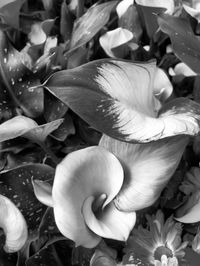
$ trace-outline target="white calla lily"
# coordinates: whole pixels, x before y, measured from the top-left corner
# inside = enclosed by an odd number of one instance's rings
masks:
[[[103,35],[100,37],[99,41],[102,48],[103,48],[107,55],[108,55],[111,57],[123,57],[125,52],[125,48],[121,46],[128,43],[133,37],[133,33],[126,29],[120,27],[113,30],[107,32]],[[116,50],[117,48],[117,51],[113,51]]]
[[[160,1],[156,0],[135,0],[135,1],[137,4],[149,7],[157,7],[164,8],[166,9],[165,13],[167,13],[171,15],[172,14],[173,14],[175,7],[174,0],[158,0]]]
[[[120,19],[126,12],[130,6],[134,4],[134,0],[123,0],[117,5],[116,10],[117,14]]]
[[[54,210],[55,221],[61,233],[75,242],[77,246],[81,245],[87,248],[93,248],[99,243],[102,237],[126,241],[136,221],[136,216],[135,212],[126,213],[118,210],[114,205],[113,200],[118,193],[122,186],[124,175],[122,166],[116,157],[111,153],[103,148],[98,146],[94,146],[70,153],[57,167],[52,190],[52,198],[50,195],[50,189],[48,184],[34,181],[34,189],[36,197],[43,203],[52,206]]]
[[[9,253],[16,252],[20,250],[24,245],[26,242],[28,235],[27,227],[26,222],[23,216],[19,210],[11,200],[10,200],[6,197],[2,195],[0,195],[0,226],[3,230],[6,237],[6,241],[4,246],[4,250]]]
[[[152,205],[158,198],[161,192],[175,171],[185,148],[188,142],[188,137],[174,137],[146,144],[132,144],[119,141],[111,138],[105,135],[103,135],[99,145],[102,146],[114,154],[121,162],[125,172],[125,180],[122,188],[114,200],[115,204],[119,210],[128,212],[138,210]]]
[[[124,170],[124,179],[122,188],[115,196],[113,201],[118,210],[129,213],[146,207],[152,205],[156,200],[176,169],[186,146],[189,140],[189,136],[194,136],[200,133],[200,105],[197,103],[186,98],[177,98],[162,104],[170,95],[172,91],[172,87],[168,78],[164,72],[156,67],[155,62],[139,63],[134,63],[123,60],[104,59],[88,63],[72,70],[62,71],[51,76],[49,80],[44,84],[48,90],[66,104],[83,119],[95,128],[104,133],[99,145],[114,154],[120,161]],[[94,199],[88,195],[85,205],[91,206]],[[87,223],[89,227],[97,222],[93,218]],[[98,231],[100,232],[104,225],[100,225]],[[89,217],[88,212],[85,215],[85,220]]]
[[[173,72],[174,70],[174,75],[182,75],[187,77],[191,76],[195,76],[198,74],[194,72],[189,66],[182,62],[181,62],[179,63],[174,67]]]

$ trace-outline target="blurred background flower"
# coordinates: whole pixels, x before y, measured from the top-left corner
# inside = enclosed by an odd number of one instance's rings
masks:
[[[189,242],[186,241],[182,242],[181,238],[182,230],[182,225],[174,221],[172,216],[165,221],[164,220],[164,215],[162,211],[158,210],[155,215],[149,216],[151,215],[146,215],[147,221],[147,228],[140,226],[136,229],[134,228],[131,235],[128,240],[127,245],[124,250],[126,254],[123,261],[126,264],[133,264],[133,262],[136,258],[140,258],[140,259],[144,265],[168,265],[172,266],[178,265],[178,261],[184,258],[185,254],[184,250]]]

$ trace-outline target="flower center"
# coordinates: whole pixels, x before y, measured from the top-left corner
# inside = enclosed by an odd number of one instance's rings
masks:
[[[171,249],[168,248],[164,246],[160,246],[155,250],[154,255],[154,259],[157,260],[161,261],[161,259],[162,255],[166,255],[168,259],[168,257],[173,257],[173,253],[172,253]]]

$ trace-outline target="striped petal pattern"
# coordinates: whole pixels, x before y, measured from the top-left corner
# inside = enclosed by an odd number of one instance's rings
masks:
[[[200,105],[186,98],[180,98],[173,100],[169,103],[164,105],[158,115],[154,91],[155,80],[159,80],[159,74],[156,76],[157,70],[155,62],[141,63],[133,63],[121,60],[105,59],[88,63],[74,69],[61,71],[54,74],[48,79],[44,85],[48,90],[71,108],[75,112],[87,122],[95,128],[109,136],[116,139],[132,143],[145,143],[177,135],[197,135],[200,130],[199,124],[200,118]],[[160,91],[169,86],[169,82],[155,88],[155,95],[157,95],[160,87]]]
[[[164,139],[156,142],[144,144],[132,144],[119,141],[111,138],[105,135],[101,138],[99,145],[110,151],[118,158],[122,165],[125,173],[125,179],[122,188],[114,200],[116,206],[119,210],[129,212],[138,210],[152,205],[158,198],[161,192],[175,171],[185,148],[190,138],[181,136]]]

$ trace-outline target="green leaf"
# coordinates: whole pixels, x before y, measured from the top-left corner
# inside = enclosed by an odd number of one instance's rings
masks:
[[[170,38],[172,43],[172,47],[174,52],[180,60],[181,60],[185,63],[195,72],[199,74],[200,72],[200,41],[198,37],[194,34],[192,29],[187,19],[172,16],[165,14],[160,14],[162,15],[158,15],[158,22],[160,27],[162,31],[169,35]]]
[[[9,25],[10,26],[14,28],[19,29],[19,22],[20,10],[22,6],[25,1],[26,0],[1,0],[0,3],[0,17],[2,17],[4,23]]]
[[[156,14],[162,13],[164,9],[160,7],[152,7],[148,6],[136,5],[138,12],[140,16],[141,22],[145,28],[148,36],[151,39],[154,35],[156,31],[157,31],[159,26],[158,25]]]
[[[62,124],[63,120],[64,119],[58,119],[42,125],[34,127],[24,134],[23,133],[23,137],[25,137],[33,141],[34,142],[36,142],[40,143],[44,142],[48,135],[52,133],[55,130]]]
[[[28,226],[29,232],[31,235],[35,235],[37,233],[39,224],[46,209],[46,207],[38,201],[34,194],[31,179],[32,178],[45,181],[53,178],[54,174],[54,169],[47,165],[41,164],[31,164],[23,166],[11,170],[0,172],[0,194],[1,194],[9,198],[17,206],[24,216]]]
[[[35,88],[36,85],[40,84],[40,82],[35,74],[30,70],[23,64],[23,59],[22,54],[15,49],[10,42],[6,34],[0,29],[0,48],[1,52],[0,57],[0,77],[2,81],[13,101],[16,107],[21,107],[26,115],[30,117],[35,117],[41,114],[43,110],[43,88]]]
[[[94,254],[92,258],[91,257],[90,265],[93,266],[117,266],[117,264],[115,260],[107,254],[105,252],[101,252],[103,251],[97,249]]]
[[[44,142],[44,141],[49,134],[60,126],[63,121],[63,119],[59,119],[40,126],[33,120],[27,117],[23,116],[17,116],[13,118],[9,120],[8,120],[0,125],[0,142],[22,136],[31,140],[35,142]]]
[[[71,51],[83,45],[92,39],[101,28],[108,22],[110,14],[113,9],[116,5],[118,1],[111,1],[109,2],[97,5],[93,5],[93,6],[89,8],[87,12],[75,22],[72,34],[72,36],[70,44],[70,51]]]

